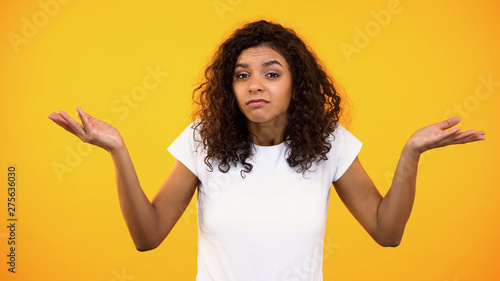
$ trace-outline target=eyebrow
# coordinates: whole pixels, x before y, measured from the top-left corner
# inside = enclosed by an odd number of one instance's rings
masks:
[[[281,65],[279,66],[283,67],[282,65],[279,61],[275,60],[271,60],[262,64],[262,67],[267,67],[274,64]],[[235,66],[235,68],[239,67],[248,68],[249,66],[248,64],[242,63],[237,63]]]

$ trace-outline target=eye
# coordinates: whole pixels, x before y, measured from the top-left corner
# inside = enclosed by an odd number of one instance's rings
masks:
[[[242,80],[247,78],[250,76],[246,73],[239,73],[241,74],[237,74],[236,77],[238,79]]]
[[[280,76],[278,73],[271,72],[271,73],[266,74],[267,77],[272,78],[276,78]]]

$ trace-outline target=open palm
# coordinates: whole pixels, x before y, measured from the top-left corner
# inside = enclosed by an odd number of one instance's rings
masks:
[[[407,144],[416,152],[421,153],[434,148],[442,147],[454,144],[462,144],[485,139],[483,131],[470,130],[461,132],[459,127],[452,128],[460,122],[460,117],[456,116],[439,123],[438,123],[424,127],[415,132],[410,138]]]
[[[123,140],[117,129],[105,122],[97,119],[84,112],[81,108],[77,107],[78,116],[81,120],[83,125],[80,124],[63,111],[55,112],[48,115],[47,117],[66,130],[79,138],[83,141],[100,147],[108,151],[121,147],[123,144]]]

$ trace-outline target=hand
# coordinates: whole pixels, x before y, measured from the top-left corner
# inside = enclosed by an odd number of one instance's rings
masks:
[[[66,130],[79,138],[83,141],[100,147],[110,152],[123,146],[124,144],[122,137],[116,128],[105,122],[97,119],[84,112],[81,108],[77,107],[78,115],[82,122],[83,126],[77,122],[66,113],[64,111],[54,112],[48,115],[47,117]]]
[[[462,144],[486,139],[485,138],[485,132],[481,131],[469,130],[461,133],[459,127],[452,128],[454,126],[458,124],[461,120],[459,116],[455,116],[442,122],[427,126],[415,132],[408,141],[407,144],[411,149],[419,154],[431,149],[456,144]],[[451,129],[447,131],[444,130],[451,128]]]

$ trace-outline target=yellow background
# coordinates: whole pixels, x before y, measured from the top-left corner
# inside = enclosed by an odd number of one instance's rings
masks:
[[[111,122],[124,136],[146,194],[151,198],[168,174],[174,160],[166,148],[190,122],[192,91],[200,81],[201,74],[217,45],[242,23],[262,18],[279,22],[294,29],[312,46],[349,98],[350,131],[365,144],[359,157],[381,193],[385,194],[402,147],[410,135],[420,127],[441,121],[446,116],[461,115],[461,128],[485,130],[488,138],[485,142],[445,148],[423,154],[420,166],[415,205],[401,245],[396,248],[381,248],[369,237],[332,192],[327,225],[324,270],[325,280],[390,280],[427,281],[498,280],[500,253],[500,216],[498,178],[500,101],[500,22],[498,1],[379,0],[375,1],[263,1],[259,0],[175,1],[21,1],[3,0],[0,5],[0,144],[2,190],[0,194],[0,280],[149,280],[195,280],[197,245],[196,203],[194,199],[172,232],[158,249],[143,253],[136,251],[119,210],[112,162],[106,150],[85,145],[45,117],[53,111],[64,110],[76,117],[75,107],[79,106],[96,117]],[[17,274],[7,273],[7,168],[10,164],[17,166]],[[167,73],[154,87],[128,105],[121,100],[139,88],[148,74],[148,67]],[[358,49],[349,56],[340,48],[347,45]],[[485,87],[480,80],[493,80],[493,86]],[[376,21],[388,13],[384,23]],[[368,37],[361,40],[359,30]]]

